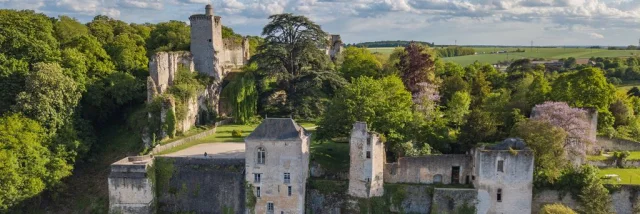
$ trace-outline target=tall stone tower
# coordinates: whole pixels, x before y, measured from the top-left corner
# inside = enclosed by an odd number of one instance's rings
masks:
[[[223,50],[221,16],[214,16],[213,8],[209,3],[205,8],[205,14],[195,14],[189,17],[191,28],[191,40],[190,49],[195,66],[195,70],[201,73],[206,74],[219,80],[223,79],[224,73],[220,62],[219,55]]]
[[[376,133],[370,132],[368,131],[366,122],[356,122],[353,126],[350,139],[350,160],[349,181],[348,192],[351,196],[363,198],[382,196],[384,192],[383,187],[383,172],[385,159],[384,146]]]

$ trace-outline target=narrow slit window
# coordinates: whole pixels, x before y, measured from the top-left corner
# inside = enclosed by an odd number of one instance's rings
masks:
[[[264,148],[260,147],[257,150],[257,158],[256,160],[257,164],[265,164],[266,152]]]
[[[292,186],[288,186],[288,196],[291,196],[292,194]]]
[[[497,192],[497,202],[502,202],[502,189],[498,189]]]
[[[256,187],[256,197],[259,198],[261,197],[261,188],[260,187]]]
[[[500,160],[498,161],[497,170],[499,172],[504,172],[504,160]]]

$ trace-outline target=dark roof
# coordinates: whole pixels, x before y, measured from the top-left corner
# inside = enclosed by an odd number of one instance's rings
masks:
[[[516,150],[524,150],[528,149],[526,146],[526,144],[522,139],[518,138],[508,138],[497,144],[485,147],[486,150],[509,150],[510,148]]]
[[[293,119],[289,118],[266,118],[247,138],[246,136],[245,140],[293,140],[301,138],[300,137],[298,132],[303,131],[304,135],[308,135],[308,132],[302,127],[297,124]]]

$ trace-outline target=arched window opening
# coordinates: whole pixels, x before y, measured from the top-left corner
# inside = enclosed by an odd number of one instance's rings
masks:
[[[259,147],[257,150],[257,158],[256,160],[257,164],[265,164],[266,152],[264,148],[263,147]]]

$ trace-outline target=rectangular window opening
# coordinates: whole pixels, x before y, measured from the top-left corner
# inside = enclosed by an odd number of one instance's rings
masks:
[[[498,161],[497,170],[499,172],[504,172],[504,160],[500,160]]]
[[[261,197],[261,191],[260,187],[256,187],[256,197],[259,198]]]
[[[366,153],[366,158],[369,159],[371,158],[371,153],[372,152],[368,151]]]
[[[292,194],[292,186],[288,186],[288,196],[291,196]]]
[[[273,213],[274,211],[274,203],[272,202],[268,202],[267,205],[267,212],[269,213]]]
[[[288,183],[286,184],[290,183],[290,173],[284,173],[284,183]]]
[[[261,181],[261,174],[259,173],[254,173],[254,183],[260,183]]]
[[[502,189],[498,189],[497,192],[497,202],[502,202]]]

